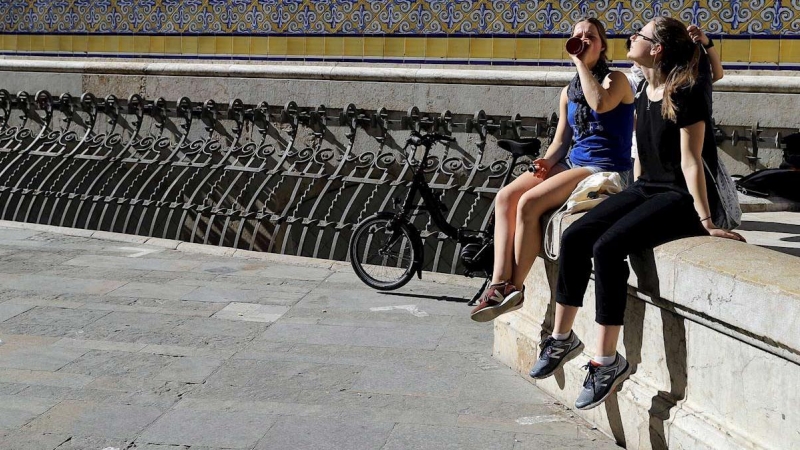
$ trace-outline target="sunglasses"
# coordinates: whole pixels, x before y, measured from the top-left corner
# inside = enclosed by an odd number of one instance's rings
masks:
[[[632,41],[632,40],[635,36],[638,40],[640,38],[652,44],[657,44],[658,42],[654,39],[644,35],[639,32],[642,30],[636,30],[631,36],[628,40],[628,42]]]
[[[640,38],[652,44],[657,44],[657,41],[654,39],[646,36],[640,33],[640,30],[636,30],[631,36],[626,39],[625,45],[627,50],[631,49],[632,42],[635,36],[638,40]]]

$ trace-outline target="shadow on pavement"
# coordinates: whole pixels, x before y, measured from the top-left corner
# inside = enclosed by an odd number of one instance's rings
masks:
[[[461,303],[466,303],[471,299],[465,298],[456,297],[440,295],[435,295],[415,294],[399,292],[379,292],[379,294],[405,297],[427,299],[442,301],[454,302]]]

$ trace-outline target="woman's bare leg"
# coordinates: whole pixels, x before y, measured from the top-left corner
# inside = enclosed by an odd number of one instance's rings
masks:
[[[541,249],[542,241],[541,216],[546,212],[562,205],[569,197],[580,181],[588,177],[591,173],[588,169],[580,168],[574,168],[553,175],[522,195],[518,201],[514,239],[514,252],[515,262],[511,282],[516,286],[522,286],[533,264]]]
[[[616,350],[620,333],[623,326],[598,325],[598,337],[595,356],[612,356],[616,355]]]
[[[553,327],[553,335],[561,335],[568,334],[572,329],[575,318],[580,308],[573,306],[567,306],[556,302],[555,321]]]
[[[492,284],[511,280],[514,269],[514,237],[516,225],[517,207],[520,198],[523,194],[541,183],[542,179],[529,172],[525,172],[499,191],[495,201],[494,256],[494,265],[492,279]]]

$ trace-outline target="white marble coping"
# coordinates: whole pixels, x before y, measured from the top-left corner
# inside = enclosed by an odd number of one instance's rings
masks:
[[[556,71],[532,68],[528,70],[409,68],[365,67],[318,65],[254,64],[147,62],[94,61],[13,59],[0,59],[0,71],[130,75],[220,77],[243,78],[304,79],[334,81],[367,81],[413,83],[534,86],[547,87],[561,87],[567,85],[574,73],[567,71]],[[800,93],[800,77],[783,75],[729,75],[715,84],[715,92],[748,92],[794,94]]]
[[[705,237],[692,237],[667,243],[655,248],[652,254],[654,260],[641,264],[639,259],[631,257],[630,262],[629,292],[647,302],[671,311],[734,338],[748,343],[768,352],[800,364],[800,292],[800,258],[754,245],[721,238]],[[562,226],[562,233],[582,215],[565,216]]]

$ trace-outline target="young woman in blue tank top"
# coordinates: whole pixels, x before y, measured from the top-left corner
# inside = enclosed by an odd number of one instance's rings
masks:
[[[559,120],[555,135],[544,156],[534,162],[530,171],[521,175],[497,194],[495,205],[495,257],[492,283],[482,295],[479,304],[471,313],[472,319],[479,322],[489,321],[506,312],[521,308],[523,301],[523,283],[541,249],[542,241],[541,215],[564,203],[580,181],[597,172],[606,171],[628,172],[632,167],[630,154],[633,125],[634,94],[625,75],[621,72],[609,70],[606,57],[607,43],[604,26],[596,18],[577,22],[572,35],[583,40],[586,49],[572,59],[578,72],[569,85],[561,91],[559,105]]]

